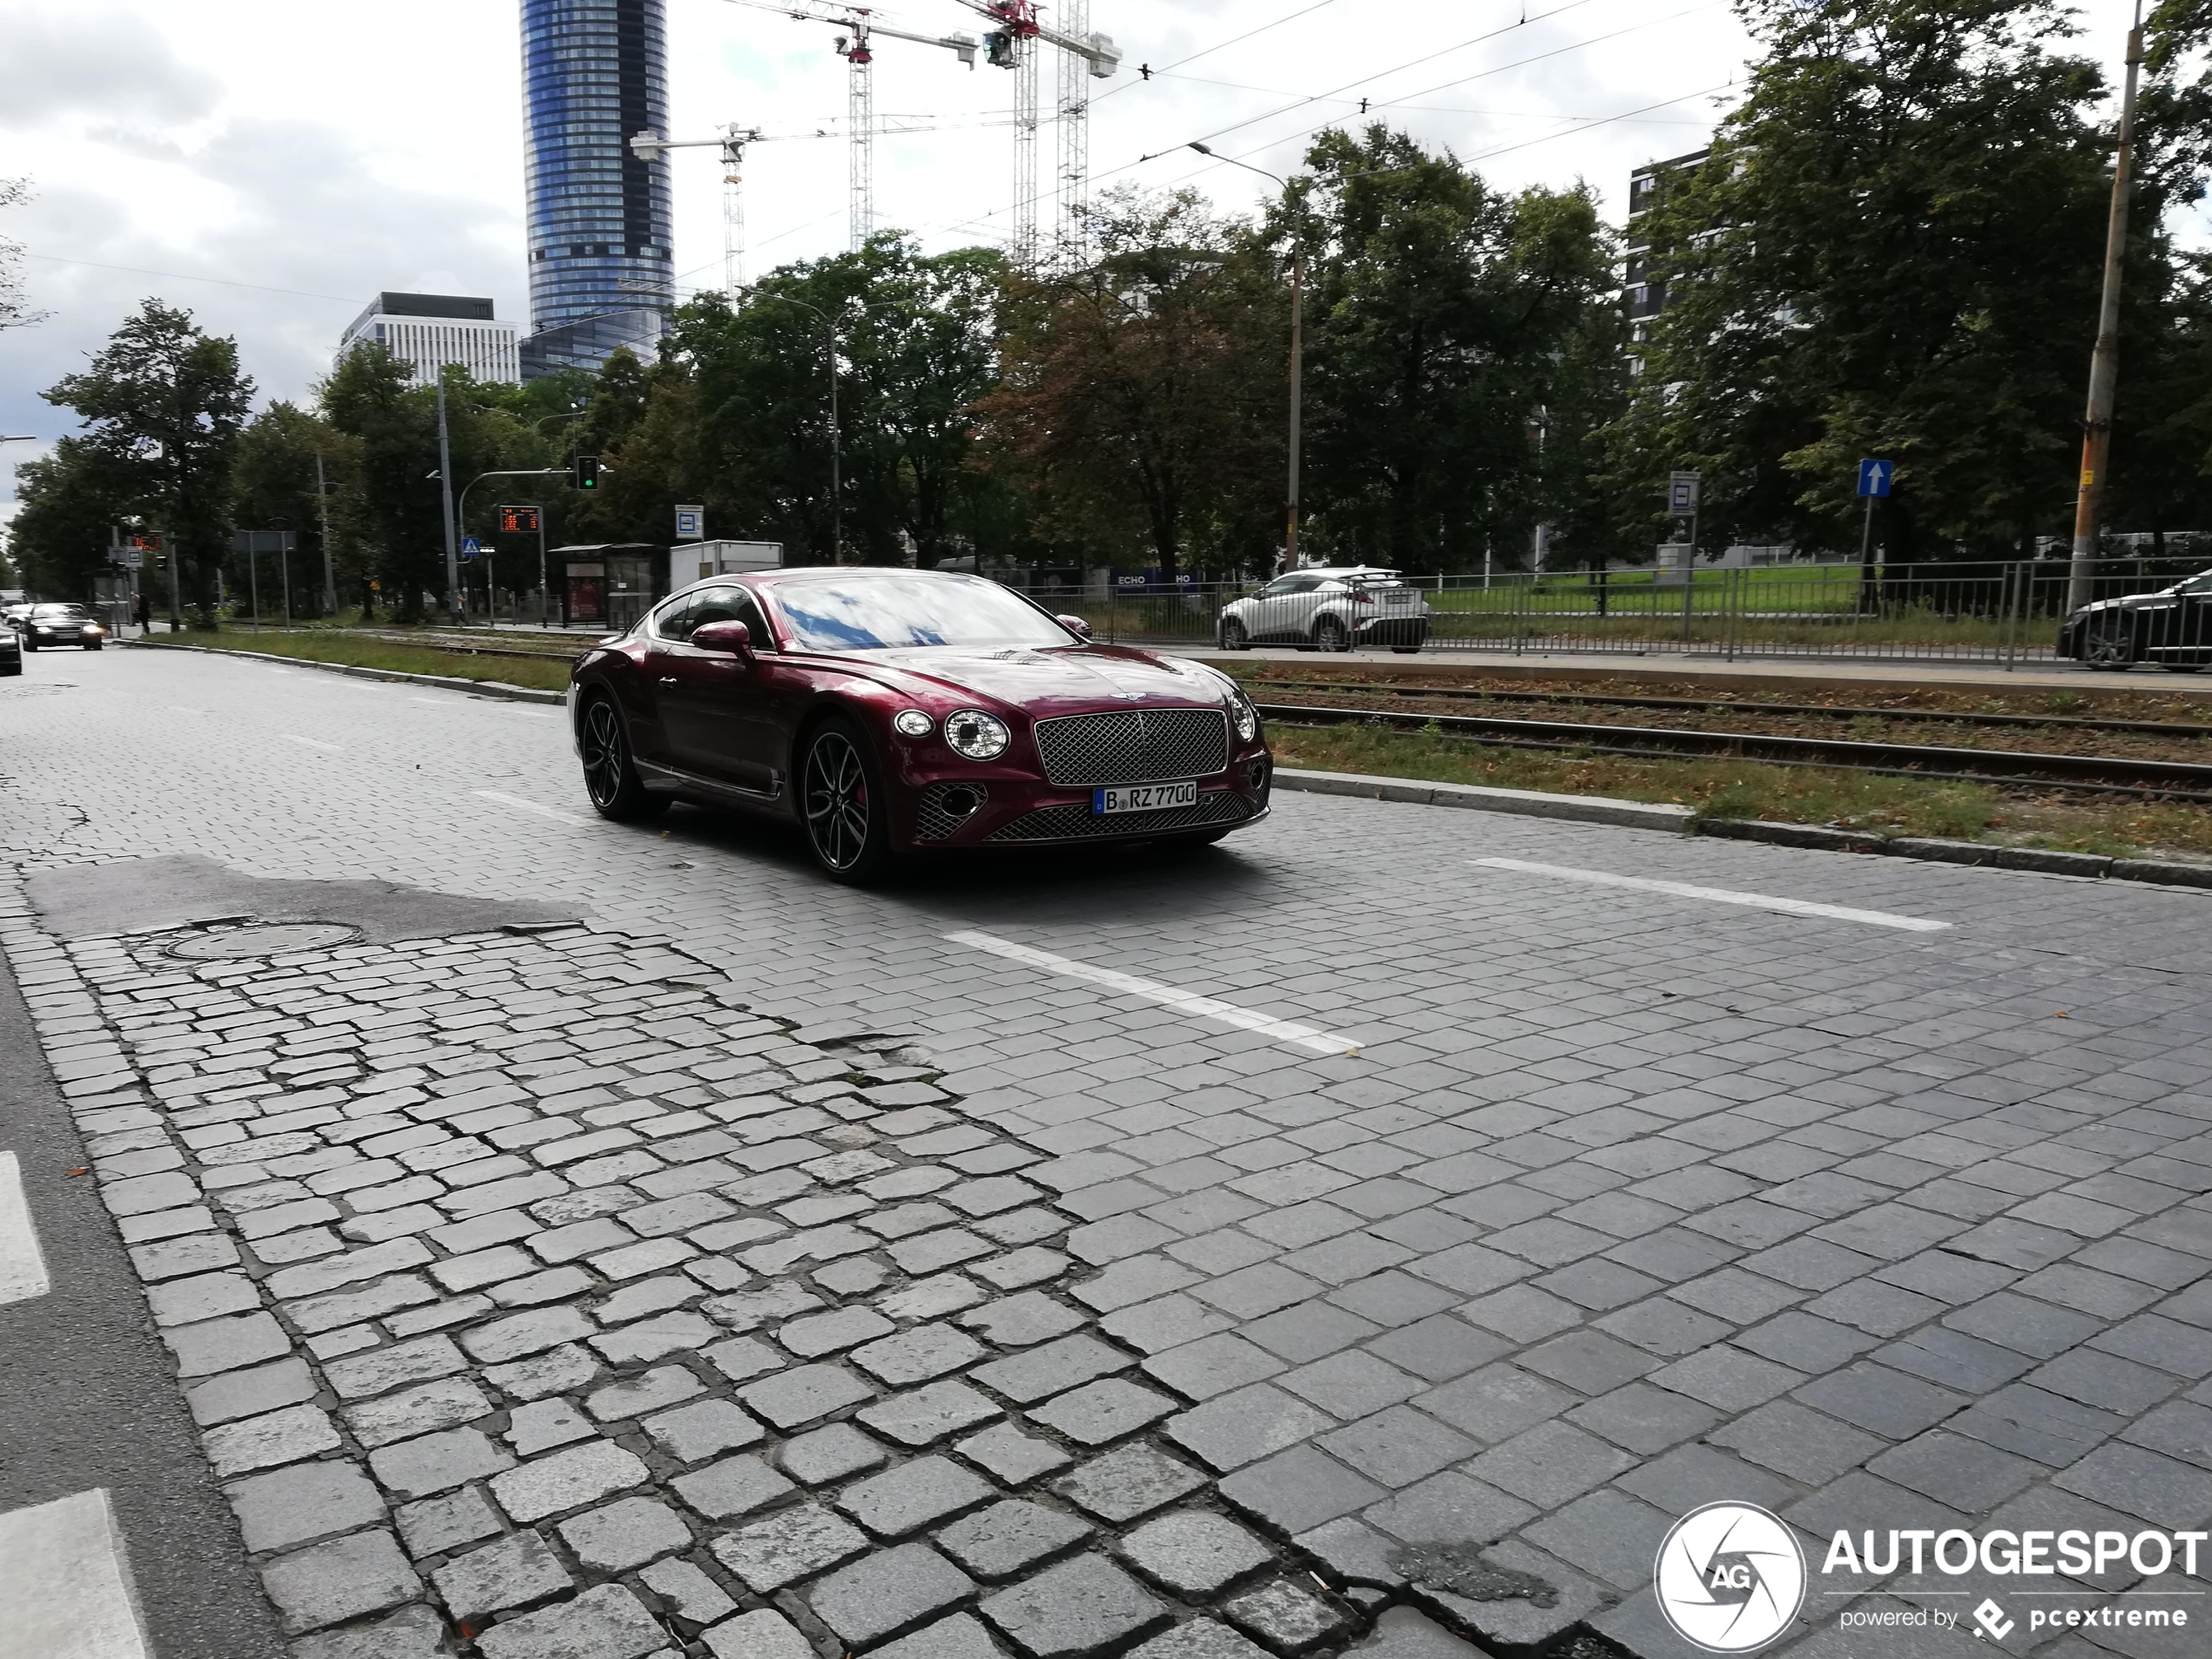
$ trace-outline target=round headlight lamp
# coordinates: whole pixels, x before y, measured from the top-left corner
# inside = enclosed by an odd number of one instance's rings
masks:
[[[894,716],[892,723],[894,730],[900,735],[911,738],[919,738],[927,737],[934,728],[934,722],[930,715],[919,709],[909,708],[901,711]]]
[[[1256,709],[1242,691],[1238,691],[1231,696],[1232,718],[1240,743],[1251,743],[1258,731],[1259,720]]]
[[[981,711],[962,710],[948,717],[944,723],[945,739],[954,751],[967,758],[978,760],[988,760],[1003,754],[1010,743],[1010,734],[1004,722]]]

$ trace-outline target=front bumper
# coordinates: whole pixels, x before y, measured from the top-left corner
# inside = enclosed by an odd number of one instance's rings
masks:
[[[1355,631],[1355,639],[1359,644],[1400,648],[1415,648],[1424,643],[1430,631],[1430,617],[1422,615],[1407,617],[1383,617],[1359,624]]]
[[[922,853],[962,851],[1015,845],[1089,844],[1149,840],[1180,833],[1242,827],[1267,814],[1273,764],[1263,744],[1240,748],[1224,772],[1199,779],[1196,803],[1149,813],[1100,814],[1094,812],[1091,788],[1055,786],[1012,769],[975,768],[973,774],[906,779],[918,787],[902,838],[907,850]]]

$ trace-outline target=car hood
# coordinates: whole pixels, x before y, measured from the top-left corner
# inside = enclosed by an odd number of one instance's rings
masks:
[[[1119,706],[1169,705],[1220,707],[1226,699],[1226,689],[1212,672],[1193,664],[1126,647],[1093,645],[1069,648],[978,650],[958,647],[926,647],[858,654],[844,659],[871,677],[913,695],[970,697],[1013,706],[1038,718],[1080,709]]]
[[[2129,610],[2154,605],[2169,605],[2177,602],[2179,596],[2177,590],[2168,590],[2128,595],[2108,599],[2094,601],[2070,614],[2076,616],[2119,610]]]

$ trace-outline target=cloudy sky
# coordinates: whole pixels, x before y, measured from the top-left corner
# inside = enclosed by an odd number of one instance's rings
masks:
[[[501,316],[525,322],[519,46],[513,0],[397,0],[347,10],[284,0],[0,0],[0,176],[27,176],[35,196],[0,218],[0,231],[27,246],[30,294],[48,320],[0,334],[0,431],[52,441],[75,421],[37,395],[73,368],[147,294],[190,308],[210,331],[234,335],[263,399],[307,397],[343,327],[380,288],[493,295]],[[1123,49],[1122,73],[1095,86],[1090,145],[1096,180],[1196,185],[1227,207],[1246,208],[1272,185],[1180,147],[1192,138],[1278,172],[1294,166],[1312,131],[1369,109],[1473,162],[1500,188],[1588,180],[1616,220],[1632,166],[1698,148],[1743,73],[1747,38],[1723,0],[1093,0],[1090,24]],[[878,114],[929,118],[939,129],[878,141],[878,217],[934,249],[1006,238],[1011,192],[1011,76],[927,46],[881,40],[874,70]],[[830,27],[740,0],[668,0],[673,138],[700,138],[734,120],[777,134],[806,134],[845,114],[846,73]],[[838,251],[847,235],[843,140],[796,138],[752,149],[745,183],[752,269]],[[721,171],[711,150],[675,155],[678,266],[685,282],[714,286],[721,273]],[[982,29],[959,0],[896,0],[883,22],[928,36]],[[2125,0],[2091,0],[2082,49],[2116,62],[2126,32]],[[12,465],[43,448],[23,442],[0,450],[0,515],[12,499]]]

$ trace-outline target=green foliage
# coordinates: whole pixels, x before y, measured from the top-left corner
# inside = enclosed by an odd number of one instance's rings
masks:
[[[1611,243],[1586,189],[1500,195],[1448,155],[1430,155],[1410,138],[1376,125],[1358,138],[1334,130],[1317,140],[1306,158],[1314,176],[1294,179],[1271,228],[1306,246],[1311,285],[1307,310],[1308,461],[1315,541],[1339,556],[1421,571],[1480,567],[1486,539],[1517,556],[1539,520],[1568,518],[1572,543],[1595,542],[1596,527],[1578,515],[1591,433],[1613,416],[1619,395],[1617,286]]]
[[[121,519],[150,507],[143,471],[105,445],[82,436],[63,437],[48,455],[19,466],[16,476],[18,509],[10,528],[10,540],[22,582],[30,590],[46,599],[89,601],[93,596],[93,577],[106,568],[109,543]],[[144,578],[150,590],[158,585],[159,570],[149,570]]]
[[[2107,196],[2105,140],[2085,112],[2101,88],[2094,65],[2057,49],[2073,30],[2066,16],[2026,0],[1744,0],[1742,11],[1765,49],[1745,102],[1725,119],[1708,163],[1669,192],[1646,218],[1654,267],[1671,278],[1669,308],[1656,323],[1634,411],[1614,432],[1614,487],[1655,515],[1665,471],[1687,465],[1706,473],[1705,541],[1764,536],[1822,547],[1851,543],[1856,460],[1878,455],[1898,462],[1885,530],[1891,560],[2018,552],[2033,534],[2060,528],[2072,501],[2079,415],[2095,315]],[[2132,253],[2139,293],[2156,293],[2159,247],[2147,233]]]
[[[236,515],[241,529],[293,531],[299,549],[290,562],[294,616],[320,616],[323,514],[318,505],[318,459],[321,463],[320,476],[329,489],[333,565],[341,594],[355,591],[362,580],[354,511],[360,461],[360,443],[314,413],[280,400],[253,419],[240,435],[236,463]],[[233,555],[229,578],[233,592],[251,587],[242,556]]]
[[[252,401],[253,382],[239,371],[235,341],[206,336],[185,313],[151,299],[114,334],[82,373],[67,376],[43,395],[83,417],[85,447],[98,453],[98,465],[77,475],[107,480],[113,501],[135,501],[168,538],[183,589],[203,625],[213,626],[217,572],[227,554],[233,520],[232,459]]]
[[[981,403],[990,466],[1032,492],[1041,531],[1156,565],[1171,581],[1197,532],[1209,543],[1198,563],[1233,571],[1269,543],[1282,494],[1288,324],[1287,294],[1272,258],[1238,226],[1214,216],[1192,192],[1155,196],[1118,187],[1099,202],[1092,220],[1101,253],[1090,266],[1068,272],[1008,274],[1000,319],[1000,383]]]

